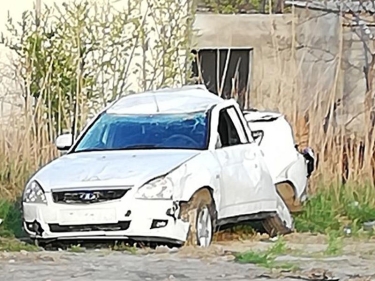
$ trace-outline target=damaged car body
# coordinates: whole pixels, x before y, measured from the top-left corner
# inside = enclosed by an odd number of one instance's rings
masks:
[[[200,86],[188,86],[176,89],[164,89],[127,96],[114,102],[100,112],[82,131],[75,141],[70,133],[57,138],[56,146],[67,153],[40,169],[27,183],[23,195],[23,220],[24,228],[31,238],[41,241],[75,239],[126,239],[178,244],[191,244],[203,247],[210,246],[215,230],[224,224],[243,221],[260,220],[270,236],[289,233],[293,230],[293,220],[288,207],[276,191],[273,176],[270,172],[260,146],[253,137],[244,115],[235,100],[224,100]]]
[[[312,148],[306,147],[299,151],[298,147],[295,143],[292,128],[283,114],[275,112],[262,111],[254,110],[243,111],[246,120],[254,138],[264,153],[264,158],[278,192],[285,202],[292,213],[298,212],[302,210],[302,205],[307,199],[308,180],[315,168],[315,157]]]

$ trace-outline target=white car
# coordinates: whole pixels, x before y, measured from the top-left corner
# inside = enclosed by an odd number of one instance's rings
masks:
[[[298,212],[302,210],[302,205],[307,199],[308,179],[314,170],[315,159],[313,151],[310,147],[304,148],[301,152],[297,150],[298,146],[295,143],[291,126],[282,114],[274,112],[251,110],[253,111],[244,111],[244,115],[252,132],[253,137],[262,149],[267,166],[279,193],[282,197],[292,213]]]
[[[135,241],[151,241],[178,244],[190,244],[206,247],[211,243],[214,232],[222,225],[254,220],[263,222],[265,230],[272,236],[289,233],[293,228],[293,220],[288,208],[276,191],[274,180],[260,146],[255,141],[238,104],[233,100],[225,100],[211,93],[201,86],[187,86],[177,89],[166,89],[126,96],[114,102],[95,117],[74,141],[71,134],[59,136],[56,141],[57,147],[67,153],[43,167],[28,181],[23,193],[23,218],[25,231],[33,238],[43,242],[61,239],[129,239]]]

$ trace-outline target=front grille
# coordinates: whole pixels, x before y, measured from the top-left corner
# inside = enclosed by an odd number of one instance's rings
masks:
[[[53,224],[49,224],[50,231],[54,233],[71,232],[75,232],[96,231],[121,231],[126,230],[128,229],[130,225],[130,221],[119,221],[118,223],[112,224],[98,224],[76,225],[65,225]]]
[[[77,204],[85,204],[102,202],[119,199],[123,197],[129,189],[117,189],[111,190],[106,189],[104,190],[94,190],[68,191],[52,192],[53,201],[56,203]]]

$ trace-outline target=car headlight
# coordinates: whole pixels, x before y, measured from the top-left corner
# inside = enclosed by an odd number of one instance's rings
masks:
[[[172,198],[173,190],[173,186],[172,182],[168,179],[167,179],[163,177],[162,178],[158,178],[147,183],[140,187],[137,191],[135,197],[138,199],[170,199]]]
[[[23,202],[28,203],[32,203],[45,204],[46,202],[46,198],[44,190],[41,187],[36,181],[31,181],[26,187],[23,194]]]

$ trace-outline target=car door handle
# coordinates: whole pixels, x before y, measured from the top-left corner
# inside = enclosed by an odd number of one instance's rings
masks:
[[[225,150],[224,152],[224,158],[226,161],[229,160],[229,155]]]

